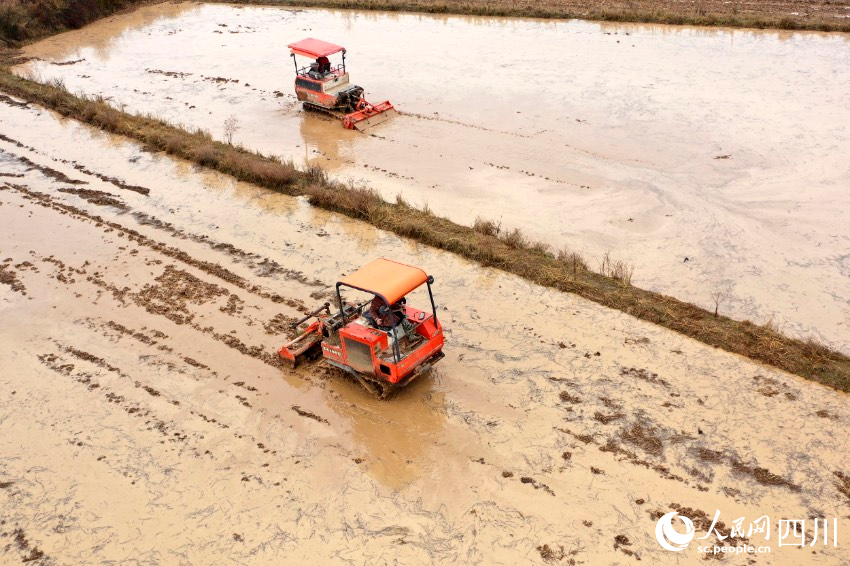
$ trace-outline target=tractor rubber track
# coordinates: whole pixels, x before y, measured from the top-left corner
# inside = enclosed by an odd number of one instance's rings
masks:
[[[338,120],[342,121],[346,113],[340,110],[333,109],[329,109],[313,103],[307,102],[303,102],[303,108],[308,111],[317,113],[332,117]]]

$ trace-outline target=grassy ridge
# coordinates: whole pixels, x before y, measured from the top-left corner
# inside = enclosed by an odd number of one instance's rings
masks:
[[[826,0],[823,4],[793,0],[778,0],[771,2],[760,0],[695,0],[691,3],[668,0],[611,0],[604,2],[593,0],[209,0],[218,2],[296,7],[318,7],[348,9],[417,12],[423,13],[595,20],[601,21],[657,23],[664,24],[850,32],[850,20],[836,16],[846,15],[842,8],[850,5],[850,0]],[[69,29],[75,29],[119,11],[163,0],[0,0],[0,45],[14,46]]]
[[[828,0],[818,8],[830,13],[812,12],[813,3],[796,0],[780,0],[773,2],[758,0],[748,2],[715,0],[695,0],[691,2],[680,2],[668,0],[620,0],[601,2],[597,0],[207,0],[213,2],[281,6],[369,10],[508,17],[528,17],[552,19],[579,19],[616,22],[656,23],[660,24],[770,29],[850,32],[850,22],[837,16],[844,15],[840,7],[849,5],[846,0]]]
[[[148,146],[284,194],[308,197],[310,204],[368,222],[377,227],[459,255],[468,259],[518,275],[540,285],[574,293],[590,300],[675,331],[710,345],[757,360],[845,392],[850,392],[850,358],[812,341],[804,341],[784,336],[771,327],[733,320],[671,297],[633,287],[627,282],[631,274],[612,268],[607,276],[590,271],[579,257],[565,250],[554,254],[544,245],[528,240],[518,230],[502,234],[494,223],[480,220],[472,227],[464,226],[415,208],[400,199],[393,203],[385,201],[374,191],[329,181],[321,169],[299,170],[291,163],[217,141],[204,131],[189,132],[151,116],[134,115],[117,110],[100,99],[81,98],[66,91],[61,85],[37,83],[14,75],[7,70],[0,70],[0,90],[108,131],[140,141]]]
[[[12,46],[69,29],[75,29],[116,12],[150,2],[143,0],[0,0],[0,44],[5,43]]]

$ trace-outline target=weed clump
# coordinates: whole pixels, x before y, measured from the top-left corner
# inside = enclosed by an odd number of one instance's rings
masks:
[[[505,233],[502,239],[509,247],[516,249],[520,249],[528,246],[529,242],[522,232],[517,227],[511,231],[506,233]]]
[[[607,251],[600,262],[599,269],[599,273],[617,281],[624,285],[630,286],[634,269],[632,265],[620,260],[612,260]]]
[[[575,275],[580,271],[586,271],[589,269],[587,263],[581,255],[569,250],[566,247],[561,249],[557,253],[557,261],[562,264]]]
[[[498,236],[501,231],[501,222],[497,222],[479,217],[476,218],[473,224],[473,231],[488,236]]]

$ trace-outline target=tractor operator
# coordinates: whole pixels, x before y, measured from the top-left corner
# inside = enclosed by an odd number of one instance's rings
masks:
[[[316,62],[318,67],[318,72],[323,75],[330,72],[331,67],[329,59],[325,56],[320,56],[322,57],[317,58]]]
[[[310,69],[307,74],[312,78],[318,80],[324,79],[330,72],[331,66],[329,59],[324,56],[317,58],[314,62],[310,64]]]
[[[407,299],[403,297],[391,305],[388,310],[383,298],[376,295],[373,299],[367,312],[366,311],[367,318],[374,322],[376,327],[393,329],[400,324],[405,335],[412,330],[412,326],[407,319],[404,308]]]

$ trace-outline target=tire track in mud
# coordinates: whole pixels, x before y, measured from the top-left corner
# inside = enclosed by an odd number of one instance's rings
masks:
[[[4,562],[3,535],[7,535],[5,523],[34,533],[39,545],[60,556],[61,563],[85,563],[91,560],[68,556],[68,541],[76,539],[88,552],[93,521],[100,519],[75,513],[89,488],[98,489],[101,475],[105,484],[152,510],[156,508],[180,513],[182,506],[173,508],[170,502],[175,493],[167,486],[180,487],[181,476],[193,472],[185,487],[197,492],[211,489],[212,485],[203,486],[202,480],[209,475],[238,486],[261,485],[269,496],[285,498],[292,490],[289,479],[273,472],[275,462],[286,462],[288,454],[277,456],[273,446],[268,449],[233,430],[223,432],[225,438],[231,435],[242,440],[236,443],[224,441],[228,449],[222,454],[208,450],[222,441],[222,434],[210,433],[211,425],[182,427],[157,415],[158,410],[144,399],[160,404],[162,398],[137,389],[121,390],[124,379],[110,381],[89,368],[88,363],[70,359],[54,360],[44,353],[42,365],[55,367],[53,374],[69,378],[67,388],[60,382],[55,388],[71,392],[77,385],[82,393],[74,396],[80,403],[76,412],[46,413],[38,411],[34,403],[43,403],[42,395],[30,396],[34,392],[18,391],[18,416],[26,416],[34,410],[32,427],[50,435],[50,457],[40,464],[64,462],[79,470],[87,470],[86,477],[70,476],[64,486],[65,497],[49,490],[62,488],[56,484],[58,468],[49,465],[14,466],[14,472],[0,464],[0,477],[21,478],[8,484],[14,487],[13,507],[0,518],[0,562]],[[261,455],[244,458],[252,443]],[[104,420],[91,423],[91,415],[97,415]],[[5,556],[11,560],[14,555],[7,546]],[[134,536],[124,543],[132,549]],[[41,372],[49,383],[57,380]],[[72,533],[66,540],[61,534],[66,532]],[[80,428],[80,423],[88,423],[87,428]],[[66,358],[61,350],[59,358]]]
[[[214,330],[212,326],[204,326],[194,321],[195,315],[186,308],[186,302],[203,305],[223,296],[229,296],[231,300],[217,310],[229,316],[236,317],[240,311],[228,307],[234,304],[233,298],[240,299],[221,287],[203,281],[184,271],[177,270],[171,265],[166,266],[162,275],[156,278],[157,285],[146,284],[139,292],[131,293],[128,288],[120,288],[106,281],[96,273],[90,275],[85,268],[68,267],[61,260],[52,257],[40,258],[42,262],[54,265],[59,269],[55,279],[69,286],[77,282],[73,275],[81,276],[81,280],[107,291],[121,304],[133,303],[151,314],[162,317],[178,325],[185,325],[199,333],[208,336],[243,355],[253,358],[277,370],[292,373],[275,353],[266,352],[261,346],[249,346],[235,336]],[[133,331],[114,321],[109,321],[106,326],[150,346],[156,345],[159,351],[174,353],[174,349],[165,344],[160,344],[157,339],[168,339],[166,334],[152,329],[153,338],[139,331]],[[214,377],[218,375],[206,365],[188,356],[182,356],[181,360],[190,366],[210,371]],[[263,323],[249,317],[243,317],[249,325],[262,324],[267,334],[269,322]],[[300,378],[309,383],[315,383],[312,376],[297,372]],[[240,403],[247,408],[253,406],[242,396]],[[167,370],[175,371],[176,367],[169,362]],[[271,321],[279,320],[283,315],[276,315]]]
[[[240,311],[227,307],[242,301],[237,296],[214,284],[205,282],[187,272],[175,269],[173,265],[167,265],[162,274],[155,279],[157,285],[146,284],[140,291],[133,293],[126,287],[120,288],[106,281],[96,273],[88,274],[82,269],[68,268],[69,270],[85,276],[86,281],[108,292],[121,304],[127,305],[128,301],[144,309],[151,314],[162,317],[178,325],[185,325],[202,334],[207,335],[244,355],[254,358],[271,367],[282,369],[286,367],[282,360],[275,354],[269,353],[259,346],[249,346],[233,335],[215,331],[212,326],[204,326],[194,321],[195,313],[190,312],[186,306],[186,302],[203,305],[223,296],[229,296],[228,304],[218,310],[230,316],[236,316]],[[65,277],[60,270],[57,280],[67,284],[74,284],[76,280]],[[42,261],[58,264],[62,270],[66,267],[61,261],[54,258],[42,258]],[[208,367],[190,358],[190,365],[197,367]],[[244,317],[250,325],[256,323],[254,319]],[[139,333],[132,333],[133,337],[144,341]],[[168,346],[162,344],[159,348],[168,351],[172,349]],[[114,322],[115,328],[124,328]]]
[[[245,251],[229,243],[218,242],[205,235],[194,234],[177,228],[172,224],[161,220],[143,212],[138,211],[131,214],[140,224],[153,227],[180,239],[187,239],[202,244],[206,244],[213,250],[225,253],[237,261],[244,262],[248,267],[257,271],[256,275],[260,277],[269,277],[281,275],[288,279],[306,286],[317,287],[324,289],[331,287],[318,279],[309,279],[303,272],[285,268],[273,260],[255,253]]]
[[[60,171],[46,166],[40,165],[25,157],[16,154],[15,158],[25,165],[31,170],[36,170],[48,177],[60,182],[73,185],[79,185],[88,184],[88,182],[83,180],[73,179],[69,177]],[[0,139],[16,144],[23,148],[27,147],[0,134]]]
[[[443,117],[436,113],[430,116],[418,113],[398,111],[400,115],[409,116],[416,119],[441,122],[475,130],[512,137],[524,139],[533,139],[551,131],[544,129],[528,134],[512,131],[500,130]],[[560,142],[561,147],[590,156],[598,158],[606,158],[603,154],[584,148]],[[555,182],[562,183],[589,189],[591,187],[563,181],[555,180]],[[520,171],[528,176],[539,176],[544,179],[546,176],[524,171]],[[628,161],[636,163],[646,163],[645,161],[633,158]],[[387,139],[386,137],[371,133],[370,136],[382,139]],[[575,122],[586,124],[585,120],[575,118]],[[485,164],[498,168],[504,167],[485,162]],[[570,120],[566,115],[563,119]],[[401,143],[397,140],[391,140],[397,143]],[[410,144],[414,148],[417,146]]]
[[[106,226],[126,237],[130,241],[149,248],[158,253],[175,259],[257,296],[275,303],[283,303],[303,313],[309,312],[308,308],[300,301],[283,297],[276,293],[272,293],[264,290],[258,285],[250,285],[245,278],[238,275],[218,264],[196,259],[184,251],[155,240],[121,224],[107,220],[100,216],[88,213],[72,205],[60,203],[45,193],[33,190],[18,184],[5,183],[0,189],[4,188],[14,190],[29,197],[43,206],[93,222],[97,227]],[[280,273],[287,275],[284,271]]]
[[[442,117],[437,111],[432,115],[427,115],[413,112],[399,111],[399,115],[409,116],[413,118],[424,120],[441,122],[460,126],[466,128],[520,138],[532,138],[544,132],[538,132],[534,134],[522,134],[518,132],[494,129],[479,125],[469,123],[454,119]],[[382,137],[373,133],[369,136],[378,137]]]
[[[0,479],[13,478],[8,487],[18,494],[10,513],[0,518],[0,536],[7,534],[5,522],[35,534],[39,546],[60,557],[61,563],[82,563],[90,561],[72,553],[81,550],[90,554],[90,531],[95,528],[111,531],[113,524],[76,512],[91,490],[107,484],[127,497],[143,506],[138,508],[151,513],[189,513],[184,520],[194,524],[200,503],[174,504],[174,497],[186,492],[206,494],[210,490],[230,496],[238,509],[240,502],[256,500],[258,494],[289,502],[297,501],[292,494],[307,480],[293,475],[307,475],[291,462],[303,458],[289,450],[281,452],[275,441],[256,442],[251,434],[244,434],[243,416],[227,411],[229,425],[213,428],[211,419],[198,418],[199,427],[184,427],[158,414],[167,394],[154,395],[109,371],[108,366],[124,372],[105,359],[101,368],[89,341],[87,348],[60,345],[56,361],[45,354],[41,366],[54,365],[59,371],[40,372],[42,385],[28,391],[19,390],[15,407],[20,419],[53,395],[43,384],[53,382],[50,373],[64,377],[55,389],[69,392],[79,387],[77,411],[33,414],[32,428],[48,434],[51,454],[45,462],[65,462],[77,470],[87,470],[86,477],[64,475],[52,465],[6,469],[0,461]],[[157,539],[150,547],[136,547],[136,557],[147,555],[155,557],[163,542]],[[131,552],[138,540],[137,532],[117,548]],[[255,539],[262,527],[249,529],[244,539]],[[229,536],[230,526],[220,523],[224,530],[212,536]],[[13,552],[5,556],[0,537],[0,557],[14,557]],[[127,328],[130,335],[152,335]],[[65,497],[51,491],[64,488]],[[283,435],[283,446],[287,445],[290,435]],[[26,485],[32,486],[35,493],[26,493]],[[224,453],[214,449],[223,442]],[[174,414],[183,419],[185,410]],[[240,442],[226,441],[231,435]],[[199,403],[206,406],[206,396]]]
[[[257,254],[247,252],[231,244],[216,241],[206,235],[200,235],[184,231],[147,213],[136,211],[131,214],[140,224],[153,227],[179,239],[185,239],[207,245],[213,250],[227,254],[235,261],[245,264],[255,271],[257,276],[264,277],[280,276],[307,286],[317,287],[326,290],[330,286],[317,279],[309,279],[302,272],[285,268],[275,261]],[[92,204],[113,207],[125,213],[132,209],[116,196],[107,192],[89,189],[58,188],[58,192],[75,195]],[[129,190],[135,190],[147,196],[149,190],[125,184],[112,177],[108,177],[91,171],[75,162],[58,159],[64,163],[71,163],[79,170],[87,174],[95,176]],[[50,177],[61,181],[62,173],[37,166],[35,167]],[[36,150],[6,137],[7,140],[32,151]],[[12,156],[25,164],[33,163],[19,156]],[[90,216],[86,212],[76,209],[78,213]],[[312,295],[325,295],[318,291]],[[290,305],[294,308],[302,307]]]
[[[157,350],[176,355],[186,364],[194,368],[207,371],[213,377],[218,377],[218,373],[205,364],[187,356],[180,355],[175,353],[173,348],[165,344],[160,344],[157,339],[169,339],[168,335],[160,331],[154,329],[150,330],[153,338],[141,331],[134,331],[121,324],[111,320],[103,322],[99,322],[89,317],[87,317],[74,322],[85,324],[90,329],[101,329],[102,326],[109,329],[117,333],[110,335],[105,330],[101,333],[105,336],[126,336],[135,339],[143,344],[151,347],[156,346]]]
[[[228,304],[218,310],[233,316],[240,314],[244,303],[240,297],[213,284],[204,282],[187,272],[166,265],[164,272],[155,281],[160,284],[158,289],[149,284],[138,293],[130,293],[128,288],[121,288],[109,283],[96,273],[88,274],[84,268],[67,268],[71,272],[85,277],[87,281],[112,294],[123,305],[129,300],[153,314],[162,316],[177,324],[184,324],[245,355],[277,369],[284,370],[285,366],[277,354],[268,352],[261,346],[248,345],[236,336],[193,322],[194,317],[176,297],[182,299],[192,296],[193,289],[201,289],[204,295],[228,296]],[[156,241],[122,225],[88,213],[74,206],[57,202],[48,195],[27,188],[21,185],[7,184],[3,186],[22,193],[41,205],[78,218],[94,222],[96,226],[107,226],[105,232],[115,230],[126,235],[129,240],[148,247],[158,253],[171,257],[225,281],[264,299],[284,304],[303,314],[309,311],[302,302],[262,290],[259,285],[251,285],[244,279],[219,265],[195,259],[186,252]],[[237,260],[260,257],[256,254],[249,254],[232,245],[220,243],[203,236],[188,234],[147,214],[139,213],[137,217],[144,224],[151,224],[176,237],[207,244],[214,250],[228,254]],[[281,276],[306,286],[325,287],[321,281],[308,279],[300,272],[286,269],[265,257],[259,264],[251,262],[251,266],[263,269],[268,276]],[[249,325],[260,322],[267,334],[283,330],[289,331],[288,325],[296,318],[280,313],[265,322],[247,319]],[[56,279],[66,284],[76,282],[62,273],[66,267],[63,262],[54,258],[42,258],[42,261],[54,263],[61,270]],[[312,376],[298,371],[299,377],[313,384]],[[247,399],[242,399],[243,406],[251,406]],[[202,305],[206,298],[196,294]]]
[[[107,182],[115,186],[120,189],[137,193],[148,197],[150,193],[150,189],[136,185],[129,184],[115,177],[111,177],[91,170],[80,164],[74,161],[59,159],[58,161],[72,166],[77,170],[87,175],[93,176],[105,182]]]
[[[244,301],[236,295],[215,284],[205,282],[185,271],[176,269],[173,265],[167,265],[161,275],[155,279],[157,285],[147,284],[138,292],[132,293],[128,287],[120,288],[106,281],[98,272],[88,273],[85,265],[81,268],[66,266],[62,261],[51,256],[40,260],[54,265],[60,270],[55,279],[66,284],[76,283],[75,275],[83,277],[90,283],[108,292],[122,304],[133,303],[152,314],[162,316],[178,325],[186,325],[245,355],[277,369],[283,369],[284,365],[276,353],[267,352],[262,346],[250,346],[231,333],[218,332],[211,326],[204,326],[194,321],[195,316],[186,309],[185,301],[202,304],[219,297],[228,296],[227,304],[219,308],[220,312],[232,316],[240,316],[244,307]],[[302,302],[264,291],[257,285],[250,285],[243,279],[217,264],[196,260],[183,251],[153,240],[119,224],[88,213],[73,206],[57,202],[48,195],[21,186],[6,184],[1,189],[15,189],[38,204],[78,218],[94,222],[98,227],[106,225],[105,233],[115,230],[127,235],[129,240],[147,246],[155,252],[180,260],[187,264],[274,303],[283,303],[301,313],[307,310]],[[187,234],[140,212],[139,217],[146,223],[153,224],[174,236],[207,244],[212,248],[240,259],[261,257],[256,254],[249,254],[232,245],[218,243],[206,237]],[[307,286],[325,286],[321,281],[308,279],[300,272],[289,270],[265,258],[260,265],[266,269],[269,276],[279,275]],[[283,329],[296,318],[279,312],[266,322],[243,316],[248,325],[261,324],[267,335]],[[312,383],[312,377],[298,372],[302,379]],[[251,407],[250,403],[244,398],[240,400],[244,406]]]
[[[698,493],[720,493],[738,504],[746,504],[750,498],[762,498],[767,493],[783,502],[791,496],[813,516],[819,516],[812,495],[819,489],[798,489],[802,484],[798,457],[793,450],[774,464],[785,468],[784,473],[775,473],[757,461],[770,454],[761,453],[735,435],[717,437],[698,429],[702,410],[708,415],[717,409],[707,407],[706,399],[718,398],[709,389],[702,393],[676,386],[688,382],[673,376],[661,376],[647,369],[603,361],[607,352],[590,350],[583,353],[571,341],[544,341],[553,349],[506,359],[508,369],[491,378],[500,385],[526,387],[518,391],[525,403],[509,400],[508,407],[529,410],[557,409],[563,412],[564,425],[553,423],[554,437],[542,439],[544,432],[531,432],[541,439],[525,457],[525,465],[502,470],[503,478],[525,477],[528,485],[534,486],[538,472],[560,493],[565,488],[557,486],[560,473],[578,474],[587,470],[595,476],[609,475],[621,482],[629,467],[644,468],[663,480],[678,483]],[[755,375],[753,386],[738,383],[746,391],[791,402],[800,398],[801,391],[776,379]],[[466,365],[486,370],[488,359],[503,359],[493,347],[467,341],[456,345],[463,350],[458,359],[466,359]],[[646,336],[625,336],[622,343],[639,351],[655,350]],[[473,415],[459,414],[460,418],[477,430],[485,431],[485,423]],[[502,350],[523,352],[523,341],[507,338]],[[539,338],[533,328],[523,327],[526,342]],[[553,372],[539,369],[544,358],[560,369]],[[462,333],[465,322],[452,319],[454,328]],[[725,383],[719,387],[727,393],[736,384]],[[751,454],[738,455],[734,448],[739,446]],[[819,477],[820,470],[805,470],[812,477]],[[828,411],[814,413],[821,418],[830,418]],[[713,457],[699,457],[714,454],[714,446],[724,447]],[[832,494],[828,492],[815,496],[831,498]],[[682,355],[682,350],[669,350],[676,355]],[[728,487],[736,482],[740,490]],[[640,402],[651,402],[649,408]]]
[[[142,332],[132,330],[111,320],[101,326],[116,331],[119,335],[131,337],[153,347],[157,342]],[[72,347],[64,347],[65,351],[78,358],[125,376],[119,369],[109,364],[100,358]],[[189,366],[201,369],[212,378],[218,378],[219,374],[205,365],[187,356],[177,353],[172,348],[161,345],[156,349],[165,351],[176,356]],[[278,451],[267,447],[265,443],[259,442],[251,435],[240,434],[235,428],[232,436],[240,441],[248,437],[252,444],[265,455],[276,455]],[[232,429],[231,425],[191,408],[190,414],[221,429]],[[330,424],[328,420],[295,405],[291,408],[300,416],[311,419],[326,425]],[[249,409],[253,408],[244,395],[236,394],[231,396],[220,389],[217,391],[228,399],[236,399],[240,405]],[[261,394],[260,390],[242,381],[228,383],[255,395],[258,399]],[[156,398],[163,393],[135,380],[135,387],[140,387]],[[259,470],[254,474],[244,475],[242,481],[258,480],[262,485],[263,481]],[[159,362],[167,364],[169,372],[185,373],[169,362]],[[98,323],[87,318],[89,328],[98,328]],[[159,338],[168,338],[166,334],[153,330],[154,335]],[[169,403],[180,406],[180,402],[175,399],[169,400],[164,397]],[[271,365],[276,368],[281,367],[276,359]],[[151,361],[140,355],[148,365],[152,365]],[[301,375],[309,382],[313,382],[311,378]],[[267,461],[261,468],[270,467]],[[273,417],[280,420],[280,413]],[[281,482],[276,482],[272,485],[279,486]],[[225,345],[231,346],[225,341]]]
[[[146,431],[158,433],[162,438],[161,443],[180,443],[192,451],[195,457],[212,456],[211,452],[202,454],[194,447],[190,447],[187,443],[188,435],[173,423],[158,418],[153,409],[139,402],[130,400],[124,395],[117,394],[108,386],[102,384],[104,375],[78,369],[77,364],[66,361],[57,353],[46,353],[36,356],[40,363],[50,370],[59,375],[67,377],[83,386],[90,392],[101,393],[106,403],[114,404],[120,408],[130,417],[137,419],[147,419],[141,425]],[[132,386],[142,389],[153,397],[160,397],[159,391],[135,381]],[[126,471],[122,473],[133,486],[136,482]],[[74,443],[81,448],[85,446],[85,442],[77,440]],[[98,458],[99,462],[107,458]]]
[[[201,306],[218,297],[226,296],[241,301],[237,296],[214,284],[207,283],[186,272],[167,265],[162,274],[155,279],[158,285],[146,284],[139,292],[131,293],[128,288],[120,288],[95,275],[88,275],[87,281],[109,292],[121,304],[128,304],[128,300],[151,314],[160,316],[178,325],[185,325],[202,334],[206,335],[239,352],[274,368],[285,368],[285,363],[275,354],[269,353],[260,346],[250,346],[231,334],[216,331],[212,326],[204,326],[194,321],[195,313],[190,312],[186,306],[187,300]],[[220,312],[233,316],[239,311],[225,307],[219,307]],[[228,300],[228,304],[235,303]]]
[[[194,417],[221,430],[226,430],[243,445],[250,446],[260,454],[259,461],[277,456],[278,451],[257,440],[252,436],[241,433],[239,428],[203,413],[191,404],[170,397],[161,390],[132,377],[120,369],[92,353],[56,342],[59,353],[47,353],[36,356],[40,363],[52,371],[84,386],[87,391],[102,394],[104,402],[116,405],[130,417],[144,420],[141,424],[145,431],[157,434],[162,437],[160,444],[165,443],[173,444],[183,450],[189,450],[194,457],[219,461],[214,451],[199,446],[200,441],[204,439],[204,435],[198,432],[188,432],[172,419],[160,417],[156,409],[150,404],[155,399],[164,404],[184,408]],[[254,471],[240,473],[241,481],[254,481],[279,487],[283,483],[267,478],[263,473],[269,466],[267,461],[265,465],[258,465]],[[238,395],[231,396],[219,389],[219,393],[235,405],[245,405],[238,400],[245,397]],[[106,372],[90,371],[79,368],[80,362],[94,366]],[[152,399],[135,394],[136,399],[132,399],[134,390],[145,392]],[[114,383],[103,380],[110,372],[118,381]],[[63,359],[62,352],[77,361]],[[132,388],[124,392],[122,386]],[[132,486],[136,481],[128,477]],[[77,445],[82,447],[83,443],[78,441]],[[107,459],[101,456],[98,461]]]
[[[75,195],[92,204],[100,206],[108,206],[124,212],[130,209],[126,204],[113,194],[107,192],[90,189],[81,189],[59,188],[58,192]]]
[[[50,156],[39,150],[7,136],[0,134],[0,139],[12,144],[21,149],[24,149],[38,155],[44,156],[54,162],[61,163],[72,166],[75,169],[86,175],[95,177],[103,181],[111,184],[120,189],[134,192],[149,197],[150,189],[136,185],[129,184],[116,177],[111,177],[91,170],[73,160],[67,160]],[[45,175],[58,181],[76,185],[83,184],[88,184],[88,182],[83,180],[75,180],[68,177],[63,173],[50,167],[40,165],[23,156],[15,155],[14,157],[31,168],[39,171]]]
[[[688,486],[693,485],[682,476],[672,473],[668,467],[647,460],[639,457],[635,453],[624,448],[612,438],[608,438],[605,444],[596,443],[593,435],[576,433],[565,427],[556,427],[556,431],[563,433],[588,446],[592,445],[598,448],[600,452],[610,452],[614,457],[621,456],[620,462],[625,461],[633,465],[647,468],[654,471],[662,478],[680,482]],[[655,448],[656,445],[661,446],[661,441],[650,432],[645,432],[645,438],[650,442],[652,447],[647,446],[651,452],[660,452],[660,448]],[[708,491],[709,488],[700,485],[695,487],[700,491]],[[643,430],[647,430],[641,424],[635,423],[633,427]],[[599,476],[603,470],[597,468],[598,472]],[[563,457],[568,460],[572,458]]]

